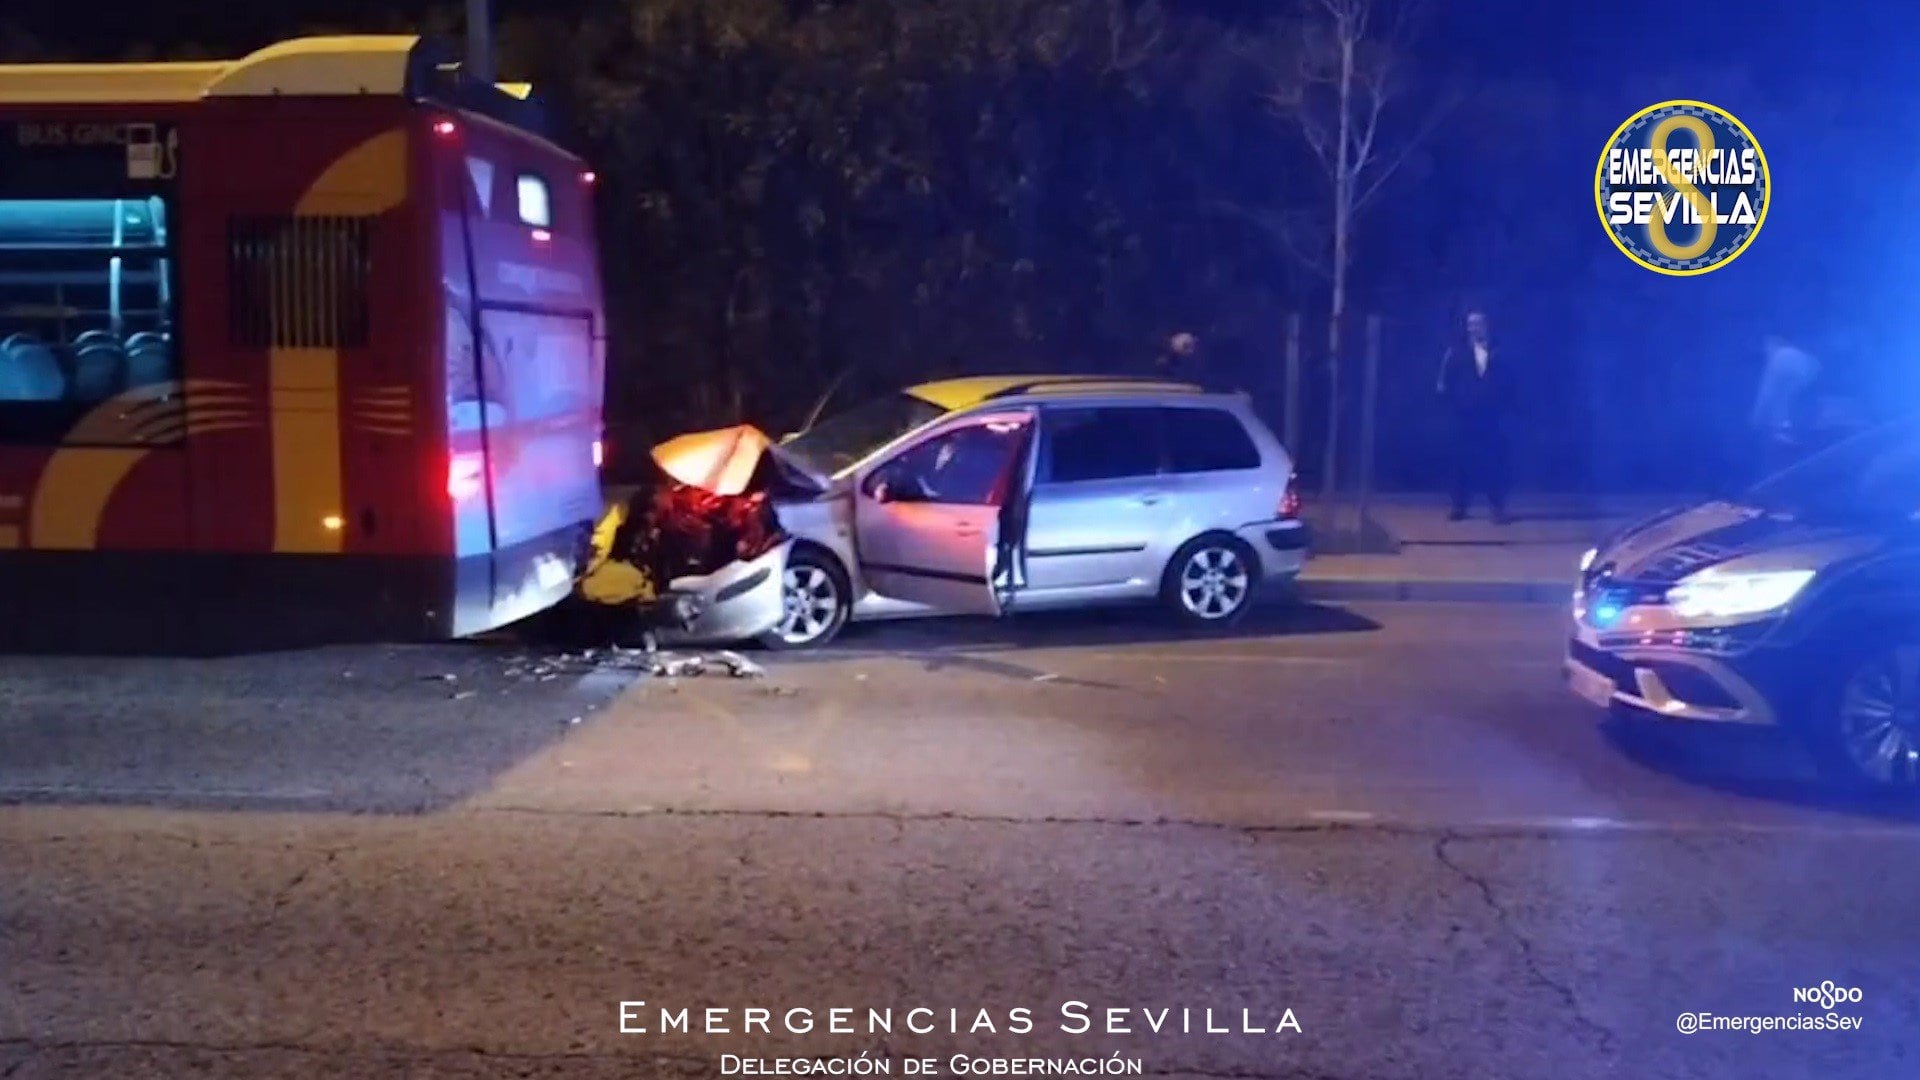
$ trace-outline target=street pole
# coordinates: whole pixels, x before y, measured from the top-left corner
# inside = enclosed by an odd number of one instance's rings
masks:
[[[1285,344],[1285,359],[1283,417],[1284,436],[1287,449],[1297,465],[1304,453],[1301,430],[1301,344],[1302,318],[1300,312],[1290,312],[1287,317]]]
[[[475,80],[488,84],[493,83],[490,0],[466,0],[467,73]]]
[[[1368,529],[1370,502],[1374,482],[1377,414],[1382,325],[1382,317],[1374,313],[1367,318],[1360,425],[1360,468],[1356,530],[1363,535]]]

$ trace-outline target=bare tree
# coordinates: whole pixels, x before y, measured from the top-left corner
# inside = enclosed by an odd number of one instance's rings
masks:
[[[1329,408],[1322,480],[1333,491],[1338,479],[1344,323],[1347,312],[1355,224],[1366,207],[1442,119],[1447,109],[1444,97],[1418,105],[1408,98],[1399,65],[1417,0],[1300,0],[1304,10],[1298,33],[1288,44],[1291,62],[1276,72],[1268,103],[1274,112],[1292,123],[1328,180],[1328,200],[1322,220],[1328,227],[1318,242],[1302,244],[1293,233],[1301,217],[1297,213],[1272,221],[1283,247],[1329,283],[1327,350]]]

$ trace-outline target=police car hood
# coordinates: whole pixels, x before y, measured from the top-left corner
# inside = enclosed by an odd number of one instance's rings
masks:
[[[1869,551],[1883,543],[1879,536],[1858,526],[1798,518],[1731,501],[1713,501],[1665,511],[1617,533],[1600,546],[1591,573],[1651,585],[1670,584],[1711,566],[1731,571],[1755,571],[1773,569],[1818,569]]]

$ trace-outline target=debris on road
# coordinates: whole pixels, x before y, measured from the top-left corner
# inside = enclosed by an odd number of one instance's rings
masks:
[[[683,657],[656,653],[649,655],[647,669],[653,674],[660,677],[675,678],[697,676],[704,674],[706,670],[705,658],[698,656]]]
[[[657,678],[674,679],[722,673],[734,678],[757,679],[768,674],[762,666],[740,654],[729,650],[710,652],[661,651],[650,639],[643,648],[590,648],[572,652],[513,658],[503,671],[508,678],[519,681],[549,681],[564,675],[584,675],[595,671],[616,670],[636,671]]]
[[[766,673],[762,667],[736,652],[728,651],[721,651],[714,656],[735,678],[762,678]]]

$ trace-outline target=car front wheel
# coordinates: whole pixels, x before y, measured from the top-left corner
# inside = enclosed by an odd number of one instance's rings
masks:
[[[1162,583],[1162,601],[1173,616],[1186,625],[1200,629],[1228,627],[1238,622],[1252,605],[1260,573],[1256,556],[1242,541],[1227,535],[1209,535],[1194,539],[1182,547],[1170,561]]]
[[[820,647],[831,641],[845,625],[851,611],[851,591],[846,575],[832,558],[814,550],[802,548],[790,556],[783,579],[783,610],[781,623],[759,639],[767,648],[783,650],[800,650]]]
[[[1913,793],[1920,790],[1920,638],[1911,638],[1887,648],[1869,650],[1840,665],[1837,686],[1808,733],[1823,767],[1839,781],[1855,789],[1888,793]]]

